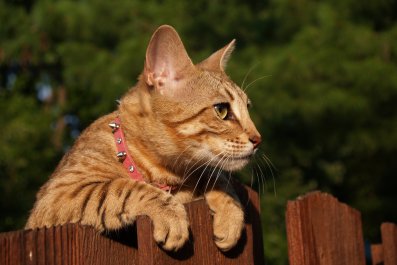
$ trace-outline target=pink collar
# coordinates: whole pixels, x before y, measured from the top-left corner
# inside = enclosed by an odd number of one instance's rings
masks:
[[[122,163],[131,178],[136,181],[145,181],[143,177],[137,169],[136,165],[131,157],[128,152],[127,145],[121,125],[121,121],[119,117],[115,117],[117,118],[111,123],[108,125],[112,128],[116,146],[117,150],[117,156]],[[176,186],[169,186],[164,184],[152,183],[156,186],[161,189],[166,191],[170,191],[176,188]]]

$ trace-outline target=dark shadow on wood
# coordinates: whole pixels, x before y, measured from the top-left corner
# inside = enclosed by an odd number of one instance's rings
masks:
[[[258,193],[248,187],[243,185],[235,180],[233,184],[239,198],[245,208],[245,213],[246,227],[247,229],[247,225],[251,225],[252,238],[253,244],[253,250],[254,264],[265,264],[263,242],[262,227],[260,215],[260,199]]]
[[[241,237],[235,247],[225,252],[222,252],[223,255],[229,258],[237,258],[244,250],[245,246],[247,243],[247,232],[245,228],[244,231],[242,233]]]
[[[102,235],[125,246],[132,247],[136,249],[138,248],[136,226],[137,225],[133,224],[118,230],[112,230],[104,232]]]
[[[190,237],[188,242],[179,250],[175,252],[166,251],[162,249],[161,250],[174,259],[181,261],[186,260],[190,258],[194,255],[194,248],[193,246],[194,242],[193,238],[192,233],[190,233]]]

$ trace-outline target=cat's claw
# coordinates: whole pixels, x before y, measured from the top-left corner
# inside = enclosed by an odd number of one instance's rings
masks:
[[[234,247],[237,243],[245,226],[244,221],[244,211],[236,205],[232,205],[234,206],[229,208],[222,211],[214,212],[213,219],[214,241],[218,248],[223,251],[227,251]]]
[[[168,251],[176,251],[181,248],[185,244],[189,237],[189,224],[186,211],[183,205],[179,203],[173,203],[169,205],[164,207],[159,213],[152,217],[154,231],[153,235],[156,242],[164,249]]]

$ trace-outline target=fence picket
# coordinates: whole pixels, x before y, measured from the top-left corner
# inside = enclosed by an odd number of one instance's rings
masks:
[[[396,265],[397,263],[397,225],[392,223],[382,223],[381,228],[381,233],[383,249],[384,265]]]
[[[345,204],[341,203],[335,198],[328,194],[319,192],[312,192],[294,201],[290,201],[287,205],[286,218],[288,249],[290,265],[359,265],[365,265],[364,244],[362,232],[361,217],[359,212]]]
[[[372,265],[383,265],[383,248],[382,244],[373,244],[372,246],[371,244],[371,249]]]

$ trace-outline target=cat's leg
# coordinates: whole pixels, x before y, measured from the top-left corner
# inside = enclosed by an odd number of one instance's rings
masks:
[[[133,181],[127,178],[102,180],[86,180],[70,185],[74,182],[62,180],[53,182],[47,188],[47,192],[38,200],[25,227],[30,228],[64,224],[69,222],[92,226],[100,231],[118,229],[134,222],[138,215],[148,215],[153,222],[154,232],[153,237],[165,250],[176,250],[182,247],[189,237],[189,227],[186,210],[173,196],[146,183]]]
[[[244,220],[244,210],[230,183],[228,186],[226,179],[222,176],[213,189],[208,190],[205,194],[205,198],[209,207],[213,214],[213,225],[214,239],[216,244],[221,250],[226,251],[230,249],[236,245],[240,237],[245,225]]]
[[[125,197],[130,196],[124,199],[124,207],[116,214],[122,222],[128,224],[134,221],[137,215],[146,215],[150,217],[153,223],[154,231],[153,235],[157,243],[159,243],[165,250],[176,250],[182,247],[189,238],[189,225],[186,211],[183,205],[176,200],[171,194],[160,190],[146,183],[139,182],[135,184],[142,187],[138,187],[135,189],[136,193],[135,195],[133,189],[130,195],[128,188]],[[132,183],[129,179],[127,183]]]

